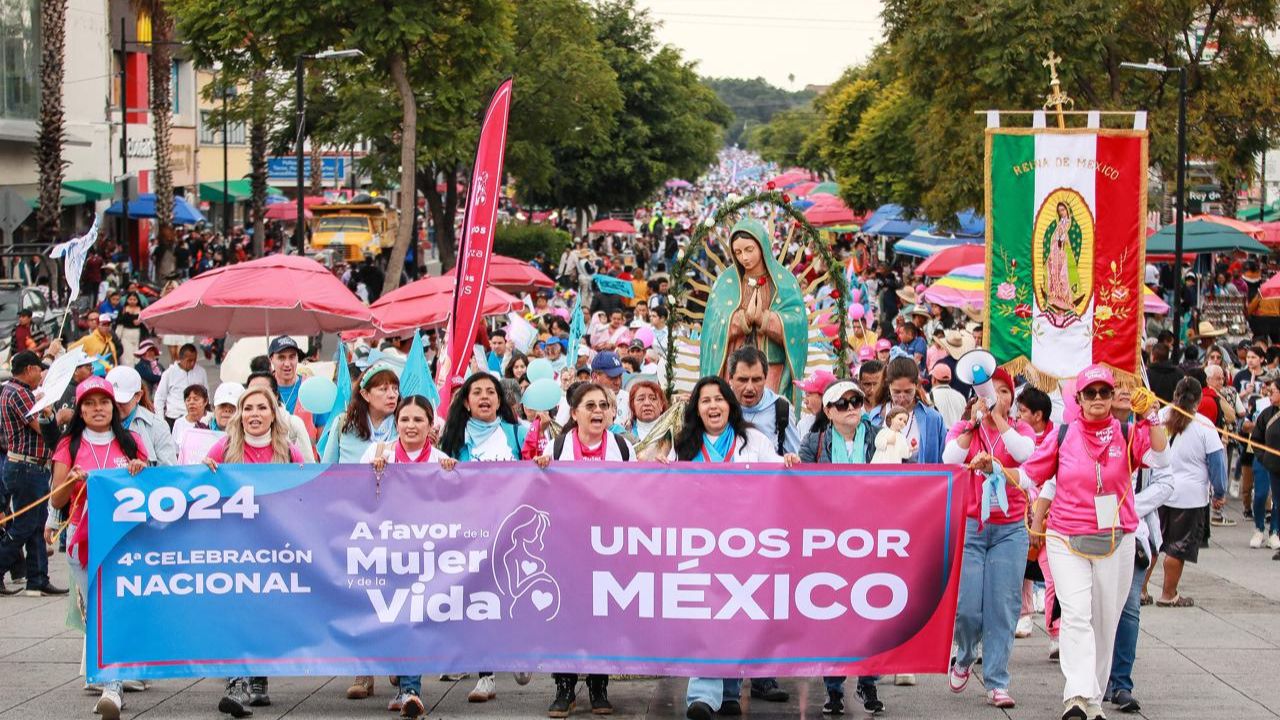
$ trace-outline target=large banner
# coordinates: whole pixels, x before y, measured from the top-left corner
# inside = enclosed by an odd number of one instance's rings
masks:
[[[948,466],[734,466],[615,464],[462,463],[450,473],[433,464],[391,465],[378,477],[369,466],[221,466],[216,474],[202,467],[149,469],[131,479],[123,470],[95,473],[89,485],[90,549],[87,659],[91,679],[246,675],[407,674],[489,670],[740,676],[945,672],[949,658],[963,543],[964,471]]]
[[[1139,371],[1147,194],[1147,135],[1145,130],[1018,128],[989,128],[986,133],[987,280],[986,284],[987,344],[999,363],[1049,389],[1093,363],[1101,363],[1133,376]]]
[[[440,370],[448,375],[439,383],[441,402],[436,408],[447,408],[454,388],[461,385],[467,375],[481,317],[482,298],[488,285],[489,266],[503,181],[503,171],[512,87],[512,81],[509,77],[496,90],[485,114],[478,143],[458,250],[454,302],[446,338],[447,363]]]

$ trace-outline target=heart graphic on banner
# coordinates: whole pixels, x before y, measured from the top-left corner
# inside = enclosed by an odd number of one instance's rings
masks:
[[[527,560],[521,562],[521,570],[527,575],[531,575],[537,572],[539,566],[535,562]]]
[[[539,610],[544,610],[552,604],[554,598],[551,593],[545,591],[537,590],[531,594],[531,603]]]

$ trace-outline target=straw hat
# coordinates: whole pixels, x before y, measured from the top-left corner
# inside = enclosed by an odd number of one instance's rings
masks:
[[[946,330],[942,346],[953,359],[958,359],[969,351],[974,349],[976,345],[975,339],[972,334],[966,331],[954,330]]]
[[[914,286],[907,286],[896,291],[897,296],[905,303],[909,305],[915,305],[920,302],[918,294]]]
[[[1195,334],[1196,338],[1204,338],[1219,337],[1227,334],[1228,329],[1217,329],[1210,321],[1200,321]]]

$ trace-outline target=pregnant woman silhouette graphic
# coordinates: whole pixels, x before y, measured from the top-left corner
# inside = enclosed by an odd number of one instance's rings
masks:
[[[549,621],[557,616],[560,604],[560,590],[557,582],[547,570],[546,563],[540,555],[544,548],[543,536],[550,524],[550,518],[547,513],[527,505],[521,505],[504,519],[495,537],[493,548],[493,571],[498,590],[506,599],[508,618],[529,615]]]

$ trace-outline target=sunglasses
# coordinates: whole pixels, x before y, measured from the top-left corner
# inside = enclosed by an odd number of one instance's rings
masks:
[[[828,404],[828,407],[833,407],[838,411],[843,412],[852,409],[860,409],[863,405],[863,398],[856,396],[852,398],[847,398],[843,397],[832,403]]]
[[[580,406],[589,412],[606,412],[611,408],[611,404],[607,402],[598,403],[594,402],[586,402]]]
[[[1112,399],[1114,392],[1113,388],[1106,387],[1101,388],[1086,388],[1080,391],[1082,398],[1089,401],[1092,401],[1097,399],[1108,400]]]

